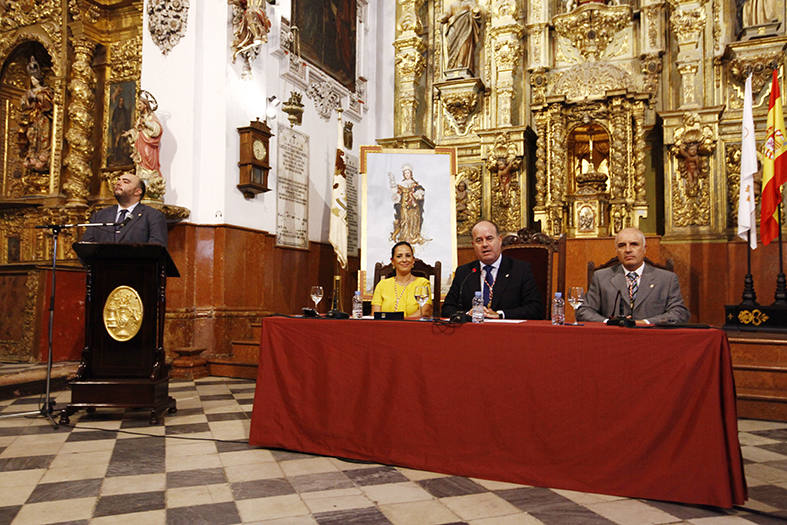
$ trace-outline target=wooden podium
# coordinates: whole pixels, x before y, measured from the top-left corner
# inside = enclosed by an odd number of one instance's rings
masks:
[[[152,244],[124,244],[76,243],[72,246],[82,262],[88,269],[86,285],[85,320],[85,344],[76,378],[70,382],[71,400],[60,417],[61,424],[68,424],[70,415],[83,408],[91,412],[98,408],[137,408],[150,409],[150,424],[158,424],[165,410],[173,414],[176,410],[175,400],[168,395],[168,376],[163,345],[166,281],[167,277],[179,277],[179,273],[165,247]]]

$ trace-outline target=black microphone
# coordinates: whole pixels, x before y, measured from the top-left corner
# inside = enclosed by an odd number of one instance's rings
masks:
[[[121,223],[115,223],[115,226],[117,230],[121,229],[127,225],[129,224],[133,217],[132,215],[128,215]]]
[[[613,311],[611,317],[607,320],[607,325],[613,326],[632,327],[636,326],[635,320],[631,317],[626,317],[624,314],[624,307],[622,295],[618,288],[616,295],[615,301],[613,305]],[[618,316],[614,316],[615,307],[617,304]]]
[[[459,293],[458,292],[460,307],[462,306],[462,297],[463,289],[467,281],[470,277],[478,272],[478,267],[473,267],[469,273],[465,277],[460,284]],[[462,323],[468,321],[470,318],[465,312],[461,311],[457,311],[452,314],[450,318],[451,322]]]

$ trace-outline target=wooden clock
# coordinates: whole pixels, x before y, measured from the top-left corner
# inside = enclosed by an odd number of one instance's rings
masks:
[[[258,120],[250,122],[249,126],[237,128],[240,138],[239,183],[237,187],[247,199],[254,198],[256,194],[269,191],[268,178],[270,168],[269,157],[269,140],[272,135],[270,128],[265,123]]]

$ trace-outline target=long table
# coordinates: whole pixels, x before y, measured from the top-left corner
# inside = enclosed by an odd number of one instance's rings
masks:
[[[589,492],[728,507],[745,502],[747,493],[737,432],[735,395],[728,343],[723,331],[715,329],[630,329],[594,324],[582,326],[553,326],[546,322],[449,326],[410,321],[300,319],[269,317],[264,320],[249,443],[255,445],[372,461],[458,475]]]

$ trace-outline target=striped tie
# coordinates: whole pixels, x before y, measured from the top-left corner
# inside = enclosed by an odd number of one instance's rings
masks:
[[[494,279],[492,278],[492,274],[493,266],[487,264],[484,268],[485,273],[483,289],[483,297],[484,305],[491,308],[491,291],[494,284]]]
[[[628,289],[631,307],[633,308],[634,303],[638,289],[637,274],[636,272],[630,272],[627,274],[628,282]]]

